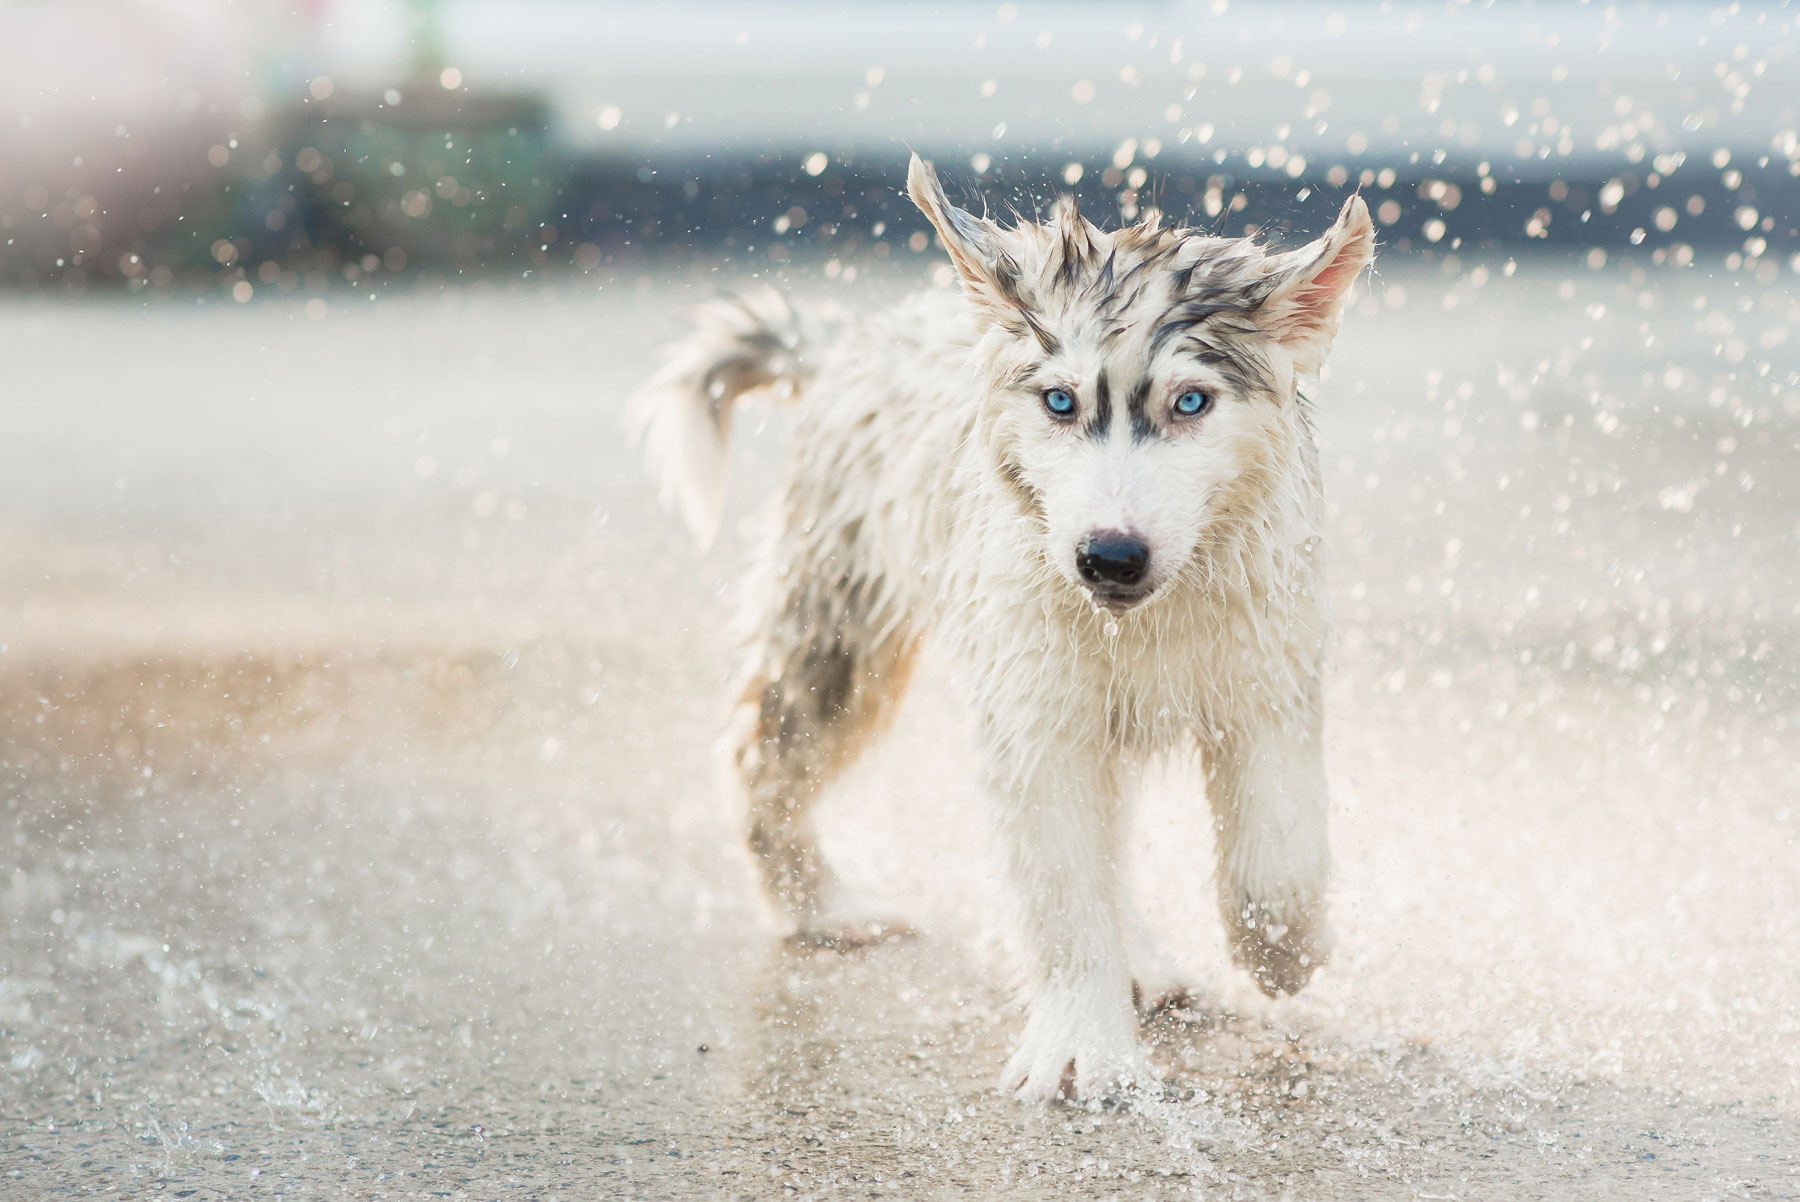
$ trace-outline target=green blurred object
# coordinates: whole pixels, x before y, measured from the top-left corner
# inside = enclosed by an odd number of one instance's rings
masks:
[[[440,0],[414,0],[410,6],[414,15],[414,73],[421,79],[437,78],[445,65]]]
[[[438,76],[418,75],[405,87],[374,96],[341,95],[306,108],[283,138],[283,160],[293,165],[299,187],[311,195],[299,204],[305,239],[315,246],[336,246],[393,259],[397,250],[412,264],[468,270],[516,259],[528,266],[543,262],[544,233],[563,171],[548,142],[548,111],[538,98],[522,94],[465,92],[447,70]]]

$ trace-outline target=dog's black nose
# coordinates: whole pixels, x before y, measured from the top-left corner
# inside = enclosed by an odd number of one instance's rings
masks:
[[[1117,531],[1100,531],[1089,534],[1078,547],[1076,565],[1083,580],[1093,585],[1131,588],[1141,583],[1148,566],[1150,554],[1148,545],[1139,537]]]

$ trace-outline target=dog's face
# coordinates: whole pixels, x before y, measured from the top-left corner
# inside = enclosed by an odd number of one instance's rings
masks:
[[[1060,199],[1048,221],[1003,229],[951,205],[931,168],[914,156],[908,190],[942,237],[984,333],[977,356],[988,388],[981,427],[995,454],[995,467],[1040,525],[1045,561],[1099,604],[1118,613],[1145,602],[1178,580],[1236,502],[1282,473],[1298,450],[1295,380],[1320,368],[1352,284],[1373,255],[1373,230],[1364,202],[1353,196],[1325,237],[1296,251],[1272,256],[1248,239],[1223,239],[1145,224],[1105,233],[1082,218],[1070,197]]]

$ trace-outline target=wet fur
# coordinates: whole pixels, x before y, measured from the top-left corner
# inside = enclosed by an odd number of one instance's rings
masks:
[[[1027,1023],[1001,1085],[1032,1097],[1095,1096],[1150,1077],[1136,1042],[1134,979],[1148,991],[1148,974],[1126,948],[1136,929],[1120,882],[1123,765],[1175,748],[1198,748],[1218,834],[1216,891],[1235,957],[1270,994],[1301,989],[1329,949],[1325,780],[1320,749],[1320,668],[1328,620],[1318,561],[1322,501],[1311,421],[1296,385],[1321,367],[1346,297],[1374,249],[1367,209],[1354,197],[1325,237],[1292,253],[1152,223],[1102,232],[1061,199],[1047,221],[1003,228],[952,206],[930,168],[915,158],[908,190],[937,229],[962,282],[962,295],[927,293],[815,341],[786,300],[769,291],[715,302],[631,407],[665,487],[703,538],[715,528],[727,418],[741,395],[773,387],[792,395],[798,416],[770,537],[750,578],[751,643],[738,696],[733,747],[764,891],[789,936],[837,941],[864,933],[842,905],[807,816],[816,794],[865,747],[903,689],[916,644],[928,636],[946,649],[969,709],[1020,944]],[[1120,613],[1103,608],[1083,584],[1073,553],[1085,530],[1130,528],[1151,546],[1152,595]],[[1081,420],[1058,424],[1044,413],[1039,394],[1052,384],[1078,390]],[[1192,386],[1213,398],[1203,418],[1183,422],[1168,406],[1172,389]]]

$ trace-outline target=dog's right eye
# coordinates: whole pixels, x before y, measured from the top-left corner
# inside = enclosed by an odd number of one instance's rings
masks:
[[[1066,419],[1074,416],[1076,405],[1073,396],[1066,390],[1053,388],[1045,391],[1042,395],[1044,407],[1051,415],[1060,419]]]

